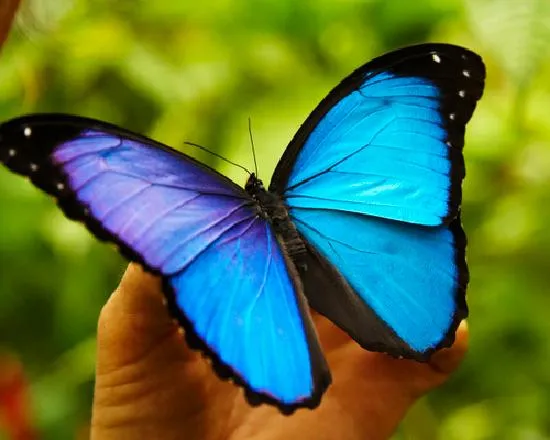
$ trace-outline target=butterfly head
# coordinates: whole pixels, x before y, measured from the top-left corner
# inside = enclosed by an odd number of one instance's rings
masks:
[[[251,173],[245,185],[245,189],[248,194],[253,198],[257,199],[259,194],[267,192],[266,191],[262,181],[256,177],[255,173]]]

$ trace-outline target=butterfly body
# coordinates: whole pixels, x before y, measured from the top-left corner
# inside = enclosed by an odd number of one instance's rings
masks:
[[[211,359],[216,373],[243,386],[250,403],[269,402],[288,414],[300,407],[315,408],[332,380],[309,311],[309,306],[330,319],[365,349],[425,362],[439,348],[451,346],[458,324],[469,314],[465,299],[468,271],[465,259],[466,238],[461,225],[461,185],[465,172],[462,152],[465,128],[484,89],[485,71],[481,58],[465,48],[444,44],[426,44],[405,48],[383,55],[360,67],[333,89],[301,126],[278,163],[268,189],[251,173],[244,189],[211,168],[186,155],[143,136],[97,120],[61,114],[26,115],[0,124],[0,161],[10,170],[29,177],[35,185],[55,197],[67,217],[83,222],[96,237],[116,243],[124,255],[162,278],[169,310],[185,330],[188,343]]]
[[[289,215],[287,206],[279,195],[265,189],[263,182],[252,173],[246,183],[245,189],[252,199],[257,202],[258,215],[265,219],[271,224],[281,243],[286,253],[291,259],[296,266],[302,270],[306,270],[305,261],[306,247]]]

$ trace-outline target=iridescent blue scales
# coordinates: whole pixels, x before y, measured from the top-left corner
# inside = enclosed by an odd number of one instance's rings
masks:
[[[423,361],[437,349],[451,345],[458,323],[468,314],[464,295],[469,277],[464,255],[466,241],[460,223],[461,185],[464,174],[464,131],[484,88],[485,70],[480,57],[464,48],[442,44],[427,44],[405,48],[376,58],[348,76],[315,109],[291,141],[278,164],[267,192],[254,174],[249,179],[255,191],[246,190],[196,160],[142,136],[96,120],[57,114],[25,116],[0,124],[0,160],[11,170],[30,177],[34,184],[56,197],[66,215],[83,222],[99,238],[117,243],[124,255],[161,277],[170,312],[185,329],[190,344],[212,358],[216,372],[243,385],[250,403],[271,402],[287,414],[300,407],[316,407],[331,380],[309,313],[309,305],[341,327],[364,348]]]

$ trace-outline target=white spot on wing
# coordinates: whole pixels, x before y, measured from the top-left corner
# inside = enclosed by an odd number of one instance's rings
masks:
[[[29,167],[32,173],[33,172],[34,172],[38,170],[38,165],[34,163],[30,163]]]
[[[465,92],[464,90],[460,90],[458,93],[458,95],[462,98],[466,97],[465,96]]]
[[[432,53],[432,58],[434,62],[439,64],[440,62],[441,64],[441,58],[436,53]]]
[[[26,137],[30,137],[32,133],[32,131],[30,127],[25,127],[23,131],[24,136]]]
[[[456,117],[455,113],[450,113],[449,115],[449,119],[451,120],[455,120],[455,115]]]
[[[63,183],[59,182],[58,184],[57,182],[56,188],[61,191],[65,188],[65,185]]]
[[[10,149],[8,150],[8,154],[10,157],[14,157],[16,154],[16,150],[14,149]]]
[[[468,70],[463,70],[462,72],[463,76],[469,78],[470,76],[470,71]]]

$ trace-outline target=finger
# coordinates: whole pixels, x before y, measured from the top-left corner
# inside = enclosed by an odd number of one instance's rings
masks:
[[[184,340],[182,331],[169,315],[158,278],[144,271],[139,265],[130,264],[118,287],[102,310],[98,327],[98,343],[96,377],[92,423],[92,438],[103,439],[136,438],[181,438],[182,430],[190,438],[208,438],[204,432],[217,432],[216,438],[221,437],[231,406],[237,395],[237,390],[232,384],[219,381],[208,364],[195,352],[190,350]],[[200,419],[212,413],[224,415],[213,421]]]
[[[463,324],[459,327],[454,345],[435,354],[429,362],[422,363],[411,360],[402,360],[380,353],[369,352],[363,349],[327,320],[313,313],[320,338],[333,375],[333,384],[327,391],[318,409],[314,412],[300,411],[292,418],[298,425],[309,426],[302,438],[332,438],[345,432],[344,438],[388,438],[396,428],[411,405],[422,395],[443,383],[460,364],[467,350],[468,340],[467,326]]]
[[[348,334],[333,323],[327,318],[310,308],[310,313],[318,336],[324,352],[330,352],[337,349],[342,346],[350,343],[351,339]]]
[[[179,358],[194,357],[183,341],[179,327],[169,315],[161,289],[161,283],[158,278],[146,272],[138,264],[130,264],[122,279],[120,284],[101,311],[98,326],[98,373],[118,369],[124,365],[135,363],[140,360],[144,360],[159,352],[159,348],[166,347],[175,350]]]
[[[442,385],[459,366],[463,360],[468,348],[468,330],[466,322],[463,321],[457,330],[454,344],[449,348],[443,349],[433,354],[428,362],[418,362],[411,360],[402,359],[402,360],[385,356],[379,359],[387,373],[387,377],[392,377],[400,386],[403,392],[408,394],[412,399],[416,399],[433,389]]]
[[[469,335],[467,322],[464,319],[460,324],[457,330],[454,343],[451,348],[443,349],[433,355],[429,362],[430,367],[437,373],[441,374],[444,377],[448,376],[458,368],[462,362],[466,354],[468,349]]]

